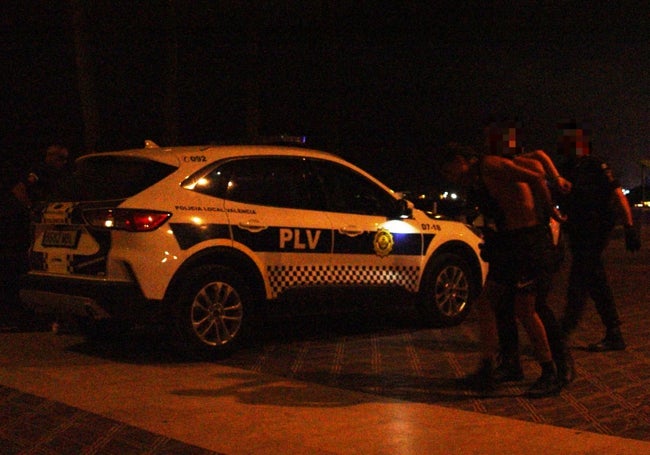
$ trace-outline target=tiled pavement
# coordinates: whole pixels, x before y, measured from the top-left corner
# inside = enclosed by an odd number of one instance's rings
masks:
[[[245,369],[410,401],[443,405],[460,409],[610,435],[650,441],[650,370],[649,319],[647,310],[637,312],[628,307],[626,313],[626,330],[629,347],[626,352],[588,353],[583,347],[601,337],[599,322],[589,317],[573,341],[573,351],[577,368],[577,378],[559,397],[531,400],[522,395],[539,373],[537,365],[531,357],[525,356],[526,383],[506,386],[487,398],[459,388],[456,379],[476,368],[478,346],[473,321],[458,328],[443,330],[382,329],[376,332],[338,334],[326,341],[318,337],[282,343],[270,343],[259,349],[236,354],[227,364]]]
[[[49,455],[74,454],[84,454],[127,455],[132,454],[175,455],[179,454],[196,455],[206,455],[216,453],[211,451],[162,436],[107,418],[4,386],[0,386],[0,453],[4,455],[20,454]]]
[[[280,333],[260,347],[239,352],[225,363],[231,366],[416,402],[431,403],[477,412],[622,437],[650,441],[650,287],[647,276],[650,271],[650,250],[646,226],[643,251],[633,254],[625,252],[621,238],[614,239],[607,252],[608,272],[624,324],[623,329],[629,347],[623,352],[591,353],[584,348],[603,337],[604,330],[592,303],[587,308],[584,319],[571,340],[577,371],[577,379],[557,397],[532,400],[522,395],[539,373],[538,366],[530,356],[524,355],[526,382],[505,387],[490,397],[484,397],[459,389],[456,378],[475,370],[479,348],[475,315],[458,327],[442,330],[418,328],[417,312],[368,306],[371,317],[360,315],[331,317],[324,322],[316,318],[309,322],[286,321],[276,328]],[[566,264],[555,280],[555,287],[549,301],[559,315],[564,304],[563,294],[566,287]],[[521,333],[522,342],[527,343],[526,334]]]
[[[571,342],[579,376],[559,397],[531,400],[523,396],[526,387],[538,374],[537,366],[530,356],[524,356],[527,379],[524,384],[513,384],[488,397],[478,396],[457,387],[456,379],[473,370],[477,361],[476,319],[473,315],[461,326],[448,329],[433,329],[420,327],[414,308],[389,308],[367,300],[361,311],[320,316],[277,319],[260,337],[260,344],[242,350],[222,363],[237,368],[414,402],[430,403],[459,409],[579,430],[650,441],[650,292],[646,276],[650,268],[650,251],[646,234],[644,251],[634,255],[624,254],[621,239],[614,240],[608,251],[609,274],[623,319],[628,348],[625,352],[589,353],[583,347],[602,336],[602,327],[592,307],[588,308],[585,318]],[[64,453],[113,454],[144,453],[214,453],[209,451],[84,411],[0,385],[0,453],[60,454]],[[566,269],[559,273],[550,301],[557,310],[563,305]],[[97,355],[106,355],[105,349],[115,349],[110,355],[118,360],[136,361],[126,346],[109,348],[97,348]],[[145,361],[170,360],[166,351],[149,352]],[[93,356],[93,347],[87,353]]]

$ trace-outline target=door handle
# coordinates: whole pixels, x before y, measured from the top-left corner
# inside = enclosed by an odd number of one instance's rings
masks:
[[[258,220],[246,220],[248,221],[243,221],[238,223],[238,226],[243,229],[247,230],[254,233],[260,232],[268,228],[268,226],[264,225]]]
[[[344,226],[346,227],[339,228],[339,232],[350,237],[355,237],[360,235],[364,233],[364,230],[356,226]]]

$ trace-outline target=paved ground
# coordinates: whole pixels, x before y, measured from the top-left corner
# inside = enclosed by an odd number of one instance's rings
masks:
[[[269,325],[257,344],[242,350],[219,364],[239,370],[407,402],[439,405],[452,409],[566,428],[580,432],[590,432],[650,442],[650,288],[646,282],[650,268],[650,234],[644,226],[644,249],[636,254],[625,254],[621,237],[614,239],[607,253],[610,277],[624,322],[624,331],[629,347],[625,352],[589,353],[583,347],[603,336],[603,330],[593,307],[588,308],[585,319],[572,340],[572,350],[576,359],[578,378],[559,397],[531,400],[521,395],[538,374],[536,363],[525,354],[526,383],[505,387],[492,397],[481,397],[457,388],[457,378],[473,370],[477,361],[476,318],[472,317],[459,327],[441,330],[420,327],[415,310],[408,306],[396,308],[365,301],[361,311],[320,316],[279,318]],[[166,436],[41,397],[38,385],[31,384],[28,394],[18,386],[0,386],[0,453],[216,453]],[[55,360],[57,350],[73,352],[90,365],[108,363],[122,365],[183,364],[183,360],[174,357],[153,333],[136,331],[127,342],[110,345],[91,345],[71,337],[46,334],[5,334],[3,339],[12,343],[48,342]],[[0,348],[0,366],[7,367],[4,374],[17,364],[30,367],[29,348],[25,357],[16,355],[14,351]],[[551,304],[561,312],[565,287],[566,269],[558,274]]]
[[[21,392],[16,389],[0,386],[0,453],[7,455],[12,454],[81,454],[138,454],[142,453],[155,454],[211,454],[215,452],[188,444],[125,424],[121,422],[30,394]]]
[[[504,388],[490,398],[479,397],[469,392],[459,390],[456,379],[476,368],[478,346],[476,320],[471,318],[459,327],[444,330],[418,329],[417,312],[377,311],[370,326],[346,319],[330,319],[327,326],[302,322],[306,327],[282,326],[283,337],[296,337],[289,341],[272,341],[259,348],[242,351],[225,363],[232,366],[412,401],[439,404],[460,409],[569,428],[650,441],[650,286],[647,281],[650,270],[650,250],[646,236],[644,250],[636,254],[624,253],[622,238],[614,239],[607,256],[611,281],[624,324],[623,329],[629,348],[624,352],[592,353],[584,349],[588,344],[599,340],[605,333],[593,305],[588,307],[584,320],[570,342],[577,367],[577,379],[557,398],[530,400],[521,395],[539,374],[537,363],[529,356],[524,356],[527,381]],[[562,311],[566,276],[565,268],[558,275],[551,302],[559,315]],[[522,341],[528,343],[522,330]]]

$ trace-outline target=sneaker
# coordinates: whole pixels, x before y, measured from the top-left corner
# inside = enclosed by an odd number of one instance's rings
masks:
[[[555,375],[543,375],[528,389],[527,396],[531,398],[540,398],[550,396],[555,396],[559,394],[563,386]]]
[[[593,352],[618,351],[622,351],[626,349],[626,344],[622,338],[610,338],[606,337],[599,342],[588,345],[587,350]]]

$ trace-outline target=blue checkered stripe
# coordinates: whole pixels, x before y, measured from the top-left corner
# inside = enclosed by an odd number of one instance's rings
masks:
[[[326,285],[383,285],[400,286],[412,292],[417,291],[417,284],[420,273],[420,266],[372,266],[362,265],[322,266],[280,265],[267,267],[267,271],[273,299],[287,289],[295,287]]]

